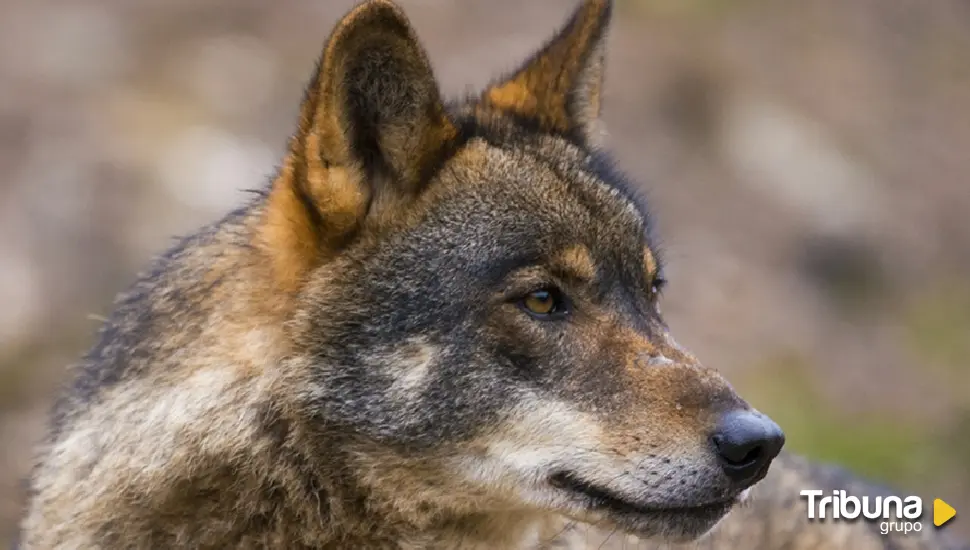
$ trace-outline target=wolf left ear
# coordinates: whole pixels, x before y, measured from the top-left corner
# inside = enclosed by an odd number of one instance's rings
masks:
[[[350,242],[368,217],[383,217],[396,209],[403,209],[416,195],[458,131],[447,115],[427,55],[402,11],[389,0],[369,0],[348,13],[337,25],[329,39],[302,103],[299,126],[268,197],[260,239],[272,258],[276,279],[287,289],[297,289],[307,272]]]
[[[482,97],[483,104],[525,119],[537,124],[541,130],[579,137],[592,146],[599,142],[599,120],[604,71],[604,43],[612,9],[611,0],[584,0],[565,26],[527,62],[509,77],[488,87]]]

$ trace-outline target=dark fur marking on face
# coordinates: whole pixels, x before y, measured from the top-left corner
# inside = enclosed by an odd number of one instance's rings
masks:
[[[697,536],[717,517],[687,517],[668,510],[737,493],[707,442],[708,419],[732,391],[725,381],[666,344],[649,302],[643,250],[650,238],[646,204],[598,146],[603,44],[611,7],[607,0],[585,0],[565,27],[519,70],[464,104],[444,104],[428,56],[400,8],[386,0],[370,0],[349,12],[332,31],[309,84],[287,152],[269,189],[235,213],[174,246],[121,299],[91,353],[82,361],[79,385],[64,398],[48,451],[38,467],[27,532],[32,547],[96,547],[119,541],[138,549],[178,546],[314,548],[441,547],[512,548],[567,513],[605,511],[632,533]],[[619,497],[666,510],[651,520],[645,508],[596,510],[577,500],[569,507],[548,480],[561,470]],[[554,317],[518,305],[537,285],[555,286],[569,301],[569,315]],[[677,364],[638,370],[635,356],[662,350]]]

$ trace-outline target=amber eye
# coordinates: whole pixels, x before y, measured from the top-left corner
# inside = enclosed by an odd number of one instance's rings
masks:
[[[531,314],[537,317],[543,318],[558,314],[565,313],[564,301],[560,293],[554,289],[542,289],[531,292],[522,299],[521,304],[524,309]]]

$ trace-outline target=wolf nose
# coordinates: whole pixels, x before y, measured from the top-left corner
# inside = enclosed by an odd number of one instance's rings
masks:
[[[746,411],[734,411],[725,414],[720,420],[711,439],[726,474],[733,480],[739,483],[752,484],[764,476],[770,463],[779,453],[785,442],[785,437],[780,427],[768,417],[758,412]]]

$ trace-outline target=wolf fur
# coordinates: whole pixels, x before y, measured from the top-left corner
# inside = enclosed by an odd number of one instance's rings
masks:
[[[754,487],[747,502],[734,510],[706,536],[691,544],[661,544],[636,539],[612,528],[600,528],[568,523],[562,527],[563,547],[593,548],[603,550],[723,550],[731,549],[768,550],[970,550],[970,546],[950,534],[953,529],[947,525],[937,529],[932,523],[932,505],[928,499],[923,499],[924,511],[919,532],[881,534],[880,521],[868,522],[861,518],[853,521],[807,520],[807,500],[798,496],[805,489],[823,490],[828,495],[834,490],[843,490],[854,496],[909,496],[898,491],[873,483],[837,466],[809,461],[793,454],[783,453],[774,461],[766,478]]]
[[[165,251],[121,297],[90,352],[76,365],[74,382],[55,406],[50,434],[41,449],[22,537],[24,549],[191,548],[536,548],[589,543],[585,525],[665,542],[688,541],[705,534],[745,496],[754,479],[739,484],[725,476],[707,440],[719,414],[750,408],[723,378],[673,341],[657,305],[664,270],[644,202],[608,158],[599,121],[604,43],[611,7],[608,0],[586,0],[559,33],[516,71],[467,100],[444,103],[425,52],[401,10],[387,0],[370,0],[348,13],[331,34],[304,97],[296,129],[275,177],[243,206]],[[716,533],[744,533],[753,548],[799,548],[764,530],[765,518],[728,520]],[[791,503],[798,495],[780,480],[764,493]],[[627,505],[576,489],[576,482],[601,488]],[[558,305],[553,315],[528,309],[547,297]],[[777,479],[797,470],[785,462]]]

